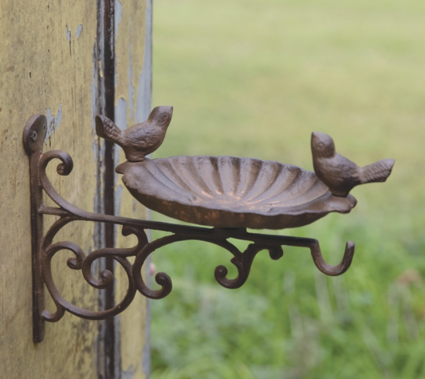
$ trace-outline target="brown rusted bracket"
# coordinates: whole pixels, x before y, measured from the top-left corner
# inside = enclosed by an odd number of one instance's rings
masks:
[[[66,311],[82,318],[94,320],[106,319],[122,312],[130,305],[137,291],[150,299],[161,299],[168,295],[172,288],[172,281],[167,274],[160,272],[156,274],[155,281],[162,287],[158,290],[153,290],[148,287],[142,276],[142,267],[148,256],[160,247],[183,240],[199,240],[217,245],[229,251],[232,255],[231,263],[237,268],[237,277],[232,279],[227,278],[228,269],[221,265],[215,268],[215,278],[219,284],[226,288],[234,289],[242,286],[248,278],[252,263],[257,253],[263,250],[268,251],[271,258],[277,260],[283,256],[282,246],[296,246],[310,249],[313,260],[318,269],[326,275],[337,276],[345,272],[350,266],[354,252],[354,242],[347,242],[342,262],[335,266],[328,265],[323,258],[318,241],[314,239],[260,234],[247,232],[245,228],[209,228],[165,223],[92,213],[79,209],[62,198],[53,187],[46,173],[46,168],[51,160],[58,159],[57,174],[64,176],[69,175],[73,168],[73,160],[67,152],[54,150],[43,153],[43,148],[47,122],[45,116],[33,115],[26,123],[23,136],[24,145],[29,157],[30,168],[32,243],[33,300],[33,342],[41,342],[44,337],[44,321],[57,322],[62,318]],[[68,267],[74,270],[80,270],[87,283],[98,290],[111,286],[114,280],[114,274],[107,270],[102,271],[99,278],[94,277],[91,270],[92,264],[100,258],[109,257],[122,266],[128,278],[128,289],[123,299],[111,309],[97,311],[82,309],[64,299],[56,286],[52,276],[51,261],[55,254],[66,249],[76,256],[67,260]],[[82,248],[73,242],[63,241],[52,242],[62,227],[74,221],[87,221],[123,225],[122,233],[125,237],[133,233],[139,242],[132,248],[102,248],[86,254]],[[149,242],[146,235],[147,229],[169,232],[168,236]],[[44,288],[46,287],[56,306],[56,310],[53,314],[45,308]],[[251,242],[243,253],[228,241],[229,237]],[[59,217],[47,231],[42,230],[44,214]],[[43,192],[49,196],[57,206],[53,207],[46,206],[43,200]],[[135,257],[134,262],[130,262],[129,257]]]

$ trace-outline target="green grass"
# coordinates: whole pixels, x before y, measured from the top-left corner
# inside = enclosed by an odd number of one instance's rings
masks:
[[[230,254],[204,243],[186,242],[166,247],[152,256],[160,271],[166,271],[173,279],[174,290],[166,299],[152,302],[152,378],[172,379],[195,378],[417,378],[425,376],[424,356],[425,304],[423,299],[425,267],[425,197],[424,192],[425,156],[425,85],[423,73],[425,65],[425,3],[421,0],[366,1],[306,0],[241,0],[208,2],[196,0],[163,0],[154,3],[154,105],[174,105],[174,116],[165,141],[154,157],[181,155],[223,155],[246,156],[289,163],[311,170],[310,135],[315,129],[333,135],[338,151],[362,165],[387,157],[396,158],[395,168],[387,183],[358,187],[352,191],[359,204],[349,215],[333,214],[309,226],[277,233],[317,238],[329,262],[335,264],[340,261],[346,240],[356,241],[356,252],[352,267],[343,277],[329,278],[318,272],[306,250],[288,248],[281,260],[274,262],[263,252],[257,256],[248,282],[240,289],[231,292],[219,286],[213,279],[214,266],[228,263]]]

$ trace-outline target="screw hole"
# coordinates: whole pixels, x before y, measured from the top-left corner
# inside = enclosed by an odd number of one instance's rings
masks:
[[[37,132],[35,131],[34,130],[31,136],[31,138],[33,141],[37,141],[36,140],[38,136]]]

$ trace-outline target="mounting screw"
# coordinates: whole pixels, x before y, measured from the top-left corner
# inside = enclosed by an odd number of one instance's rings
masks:
[[[46,131],[46,124],[43,124],[43,131]]]
[[[35,141],[36,141],[38,135],[36,131],[33,131],[31,137],[32,140]]]

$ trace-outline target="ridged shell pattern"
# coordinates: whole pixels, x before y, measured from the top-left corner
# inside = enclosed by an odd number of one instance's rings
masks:
[[[124,174],[123,181],[132,194],[145,205],[164,214],[187,221],[216,226],[221,226],[220,219],[226,220],[225,226],[229,228],[229,214],[248,214],[264,216],[299,215],[309,212],[316,213],[315,220],[332,211],[347,212],[353,207],[352,201],[342,207],[339,200],[335,210],[324,203],[324,198],[334,198],[326,185],[321,182],[313,172],[303,170],[295,166],[249,158],[197,156],[178,156],[170,158],[149,160],[135,163],[127,162],[117,167],[117,171]],[[237,225],[234,227],[271,227],[247,223],[251,225]],[[235,217],[239,223],[248,217]]]

